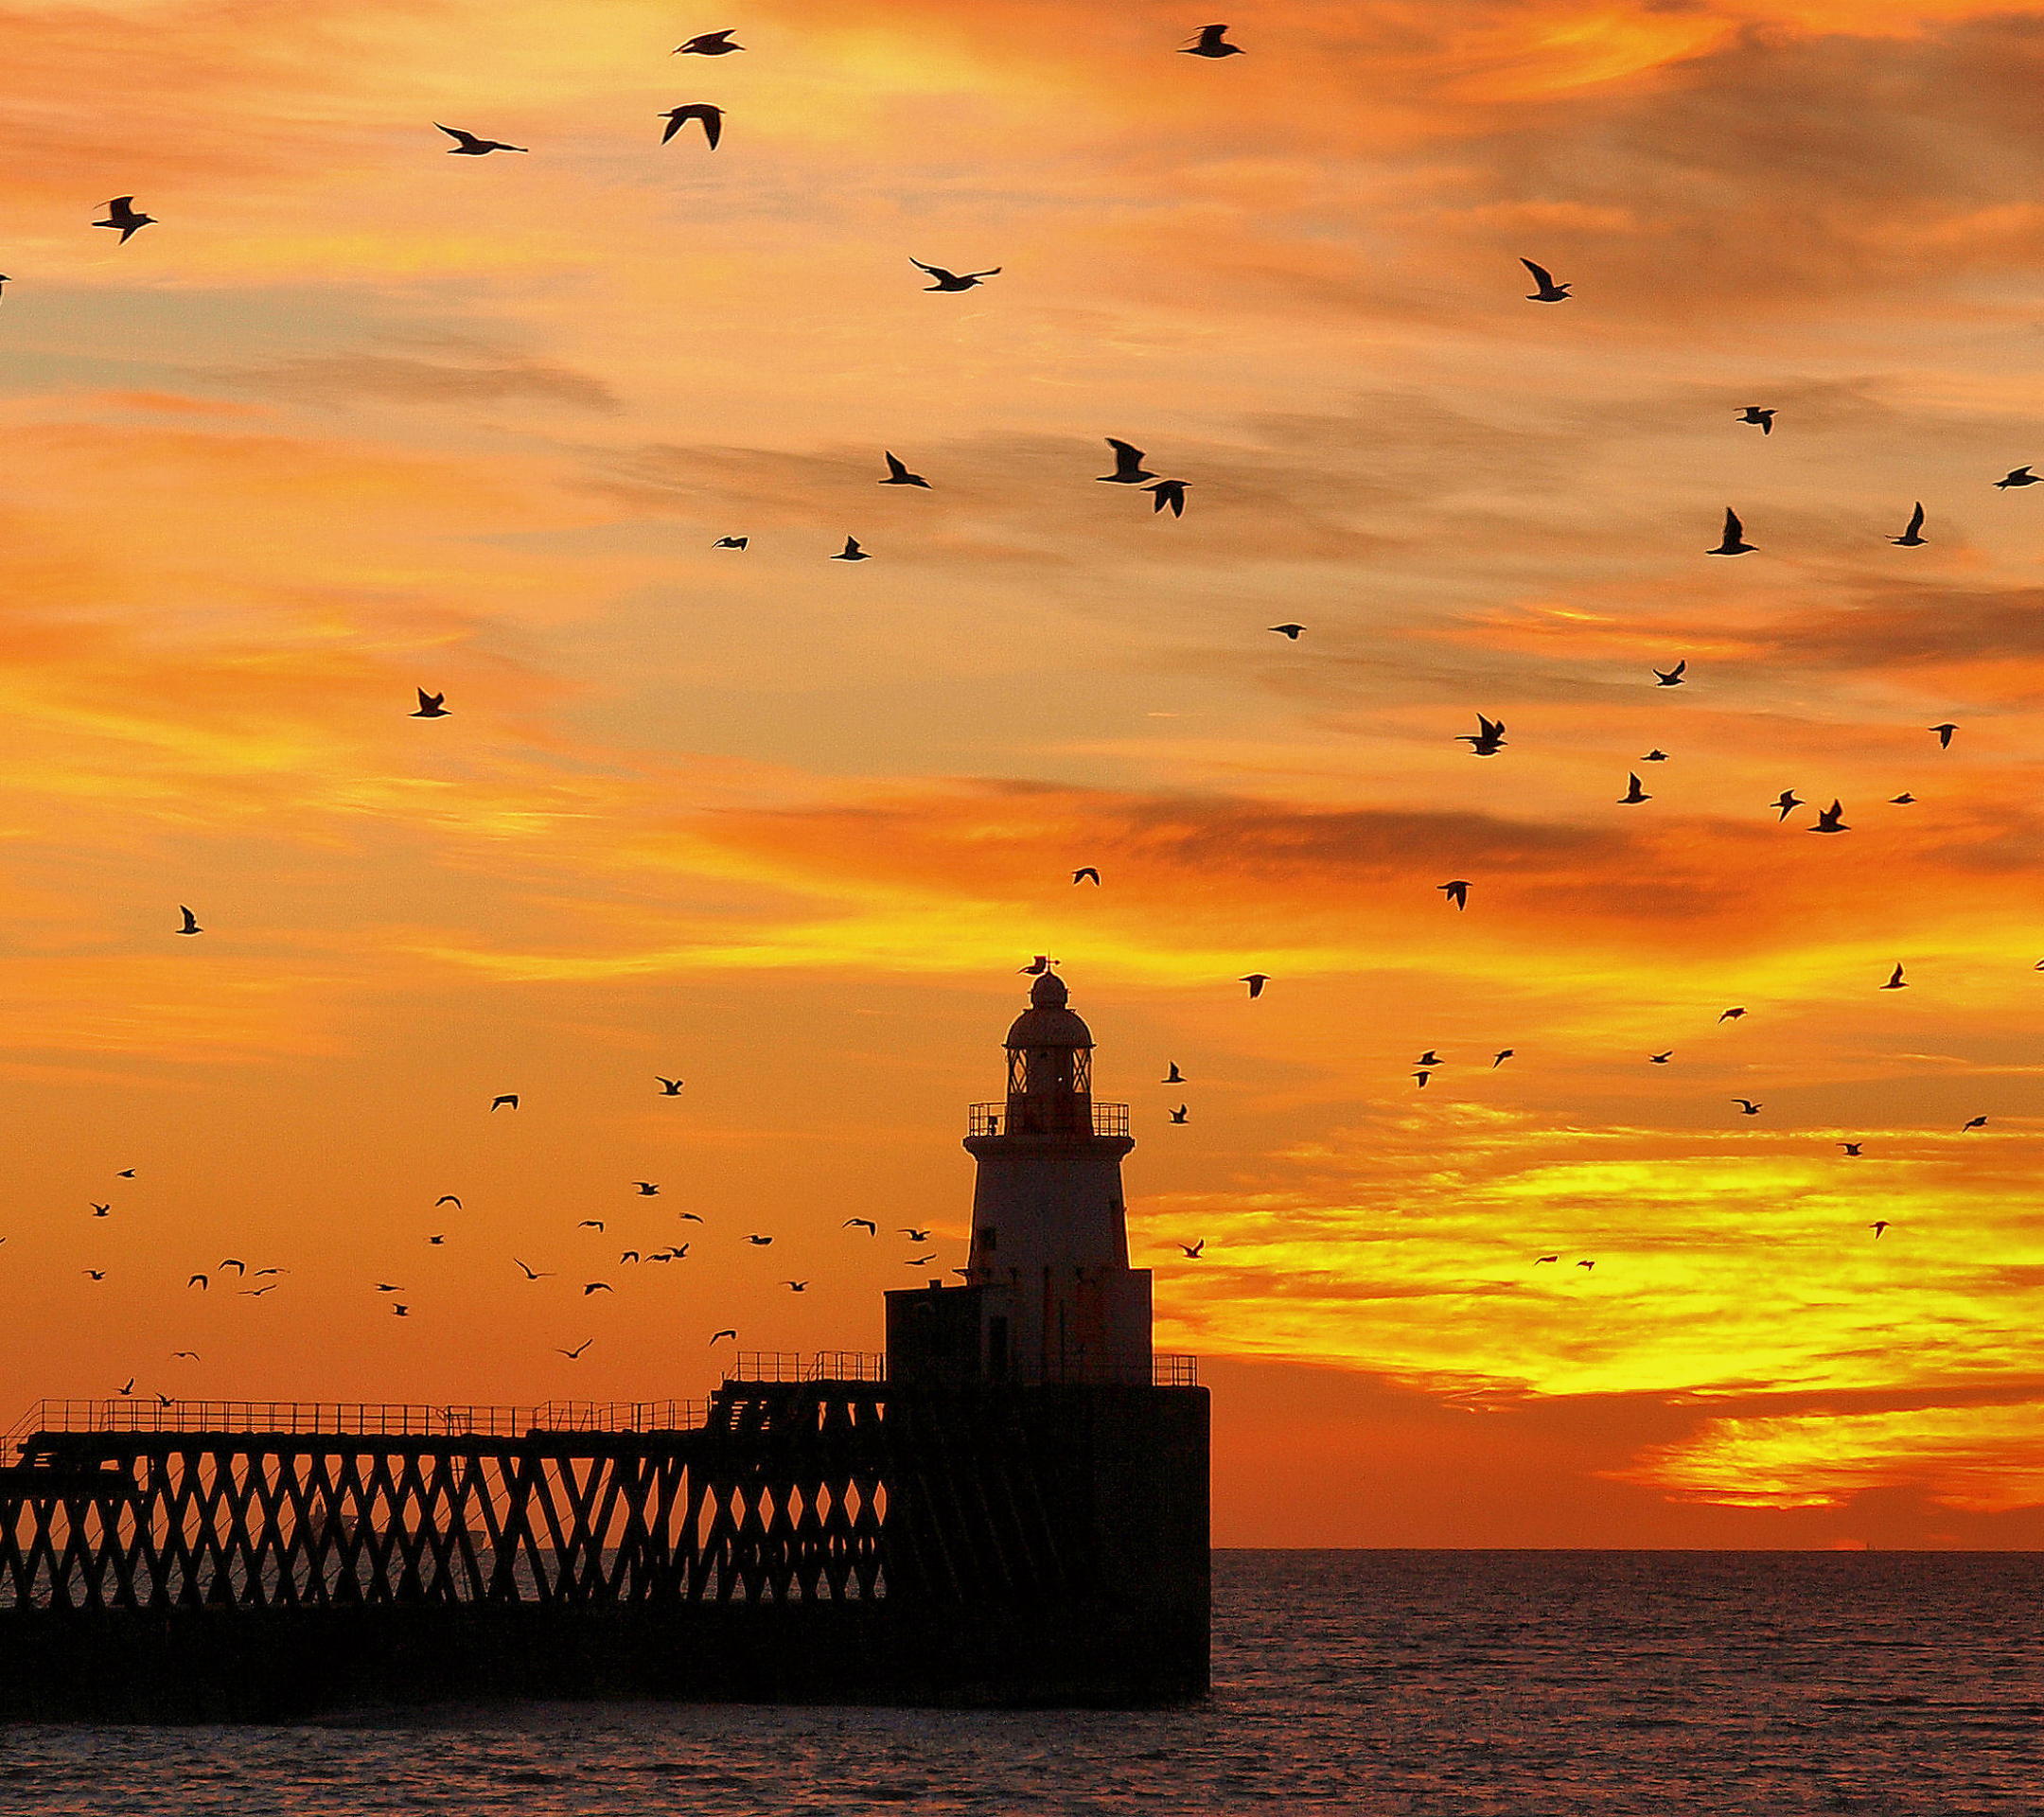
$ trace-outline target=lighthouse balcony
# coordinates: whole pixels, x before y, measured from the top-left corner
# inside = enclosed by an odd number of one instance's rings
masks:
[[[969,1138],[1013,1135],[1070,1134],[1062,1124],[1055,1128],[1034,1126],[1033,1114],[1037,1107],[1032,1106],[1011,1113],[1012,1100],[974,1104],[969,1107]],[[1094,1137],[1130,1137],[1130,1106],[1126,1103],[1095,1103],[1090,1104],[1091,1129]],[[1058,1110],[1067,1113],[1072,1107],[1067,1100]]]

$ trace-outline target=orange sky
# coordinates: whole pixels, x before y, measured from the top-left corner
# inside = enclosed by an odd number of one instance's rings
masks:
[[[2034,12],[1988,5],[1268,0],[1229,12],[1240,59],[1175,56],[1204,18],[1142,0],[809,0],[696,19],[636,0],[109,0],[0,7],[0,703],[9,733],[0,844],[0,1279],[14,1311],[0,1418],[45,1393],[508,1401],[703,1393],[719,1325],[759,1349],[874,1349],[916,1225],[960,1262],[971,1184],[963,1106],[996,1094],[1023,960],[1054,951],[1100,1040],[1099,1089],[1135,1104],[1131,1242],[1156,1273],[1160,1348],[1198,1350],[1216,1394],[1216,1534],[1225,1544],[2044,1544],[2043,916],[2044,496],[1989,483],[2031,460],[2044,382],[2044,31]],[[1101,485],[1113,434],[1191,484],[1182,521]],[[291,1270],[260,1299],[183,1284],[227,1255]],[[658,142],[662,109],[723,105],[724,143]],[[1002,274],[963,296],[925,294],[908,257]],[[1782,789],[1847,810],[1835,840],[1766,807]],[[117,192],[161,219],[124,246],[89,224]],[[449,159],[436,118],[533,150]],[[673,59],[681,37],[730,23],[745,55]],[[1522,254],[1576,286],[1565,307],[1528,304]],[[1494,759],[1456,742],[1482,712],[1508,726]],[[1757,553],[1709,559],[1728,503]],[[619,1252],[686,1241],[683,1264],[620,1266]],[[881,490],[887,448],[933,484]],[[410,719],[414,686],[447,692],[449,719]],[[1891,545],[1920,498],[1929,546]]]

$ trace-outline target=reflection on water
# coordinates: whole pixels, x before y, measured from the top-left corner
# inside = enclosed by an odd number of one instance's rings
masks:
[[[1165,1712],[951,1712],[716,1706],[526,1704],[351,1718],[305,1727],[158,1729],[37,1726],[0,1729],[0,1813],[351,1813],[390,1811],[570,1813],[978,1811],[1147,1812],[1578,1813],[2018,1812],[2044,1809],[2044,1560],[2033,1556],[1369,1553],[1225,1553],[1216,1556],[1215,1693],[1209,1704]]]

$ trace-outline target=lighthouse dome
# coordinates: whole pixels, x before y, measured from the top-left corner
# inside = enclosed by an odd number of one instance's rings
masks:
[[[1089,1049],[1095,1045],[1084,1020],[1067,1008],[1068,992],[1063,979],[1048,971],[1037,978],[1031,991],[1031,1008],[1013,1021],[1004,1044],[1009,1050]]]

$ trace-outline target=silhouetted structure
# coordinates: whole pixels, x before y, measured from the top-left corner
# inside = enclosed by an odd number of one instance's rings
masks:
[[[45,1402],[17,1429],[19,1462],[0,1470],[0,1716],[275,1716],[362,1699],[603,1694],[948,1702],[1142,1702],[1200,1695],[1208,1675],[1207,1399],[1188,1358],[1150,1356],[1148,1274],[1128,1269],[1119,1181],[1127,1112],[1089,1103],[1090,1037],[1052,975],[1010,1033],[1010,1092],[997,1131],[976,1111],[967,1145],[980,1163],[969,1284],[889,1295],[889,1356],[747,1354],[710,1402],[515,1409]]]

